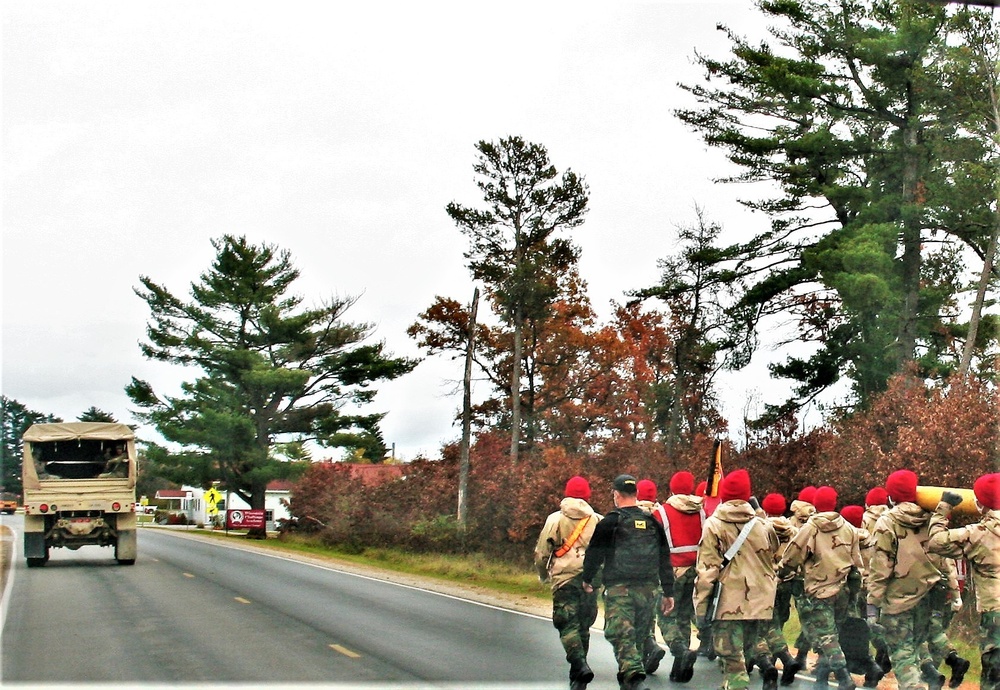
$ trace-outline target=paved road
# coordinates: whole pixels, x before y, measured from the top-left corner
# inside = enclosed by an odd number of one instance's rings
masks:
[[[78,683],[138,685],[234,684],[238,686],[320,684],[335,688],[472,688],[565,690],[567,668],[551,621],[402,585],[394,584],[288,558],[194,539],[164,529],[140,530],[139,555],[135,566],[117,566],[111,550],[88,546],[76,551],[55,549],[46,567],[27,570],[17,542],[4,603],[0,644],[3,684]],[[617,690],[611,648],[599,633],[594,636],[591,663],[598,676],[590,690]],[[701,659],[691,690],[718,688],[720,677],[713,664]],[[660,673],[648,679],[650,690],[681,686],[668,682],[669,654]],[[3,523],[19,534],[21,517],[4,517]]]

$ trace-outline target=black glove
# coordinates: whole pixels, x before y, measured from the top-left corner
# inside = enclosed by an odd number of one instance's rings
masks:
[[[954,507],[963,502],[963,497],[959,493],[947,490],[943,492],[940,500]]]
[[[759,511],[761,508],[760,504],[758,500],[755,496],[751,496],[748,500],[749,503],[755,511]]]

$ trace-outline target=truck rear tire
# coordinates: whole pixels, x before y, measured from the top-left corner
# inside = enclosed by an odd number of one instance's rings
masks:
[[[48,560],[47,554],[45,557],[39,558],[32,558],[30,557],[26,559],[28,568],[41,567],[45,565]]]

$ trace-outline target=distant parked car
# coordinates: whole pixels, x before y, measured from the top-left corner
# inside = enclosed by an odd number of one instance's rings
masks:
[[[14,514],[18,506],[18,499],[16,495],[8,493],[3,493],[0,497],[0,512],[7,514]]]

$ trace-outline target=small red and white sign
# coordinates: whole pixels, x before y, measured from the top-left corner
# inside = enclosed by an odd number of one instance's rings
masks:
[[[266,524],[265,510],[241,509],[232,509],[227,511],[227,527],[241,529],[261,529],[265,528]]]

